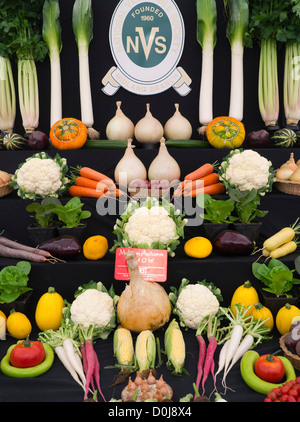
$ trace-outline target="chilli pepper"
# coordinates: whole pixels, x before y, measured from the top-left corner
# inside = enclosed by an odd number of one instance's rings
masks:
[[[45,355],[45,350],[43,344],[39,341],[30,341],[28,335],[26,340],[18,342],[16,346],[12,350],[10,356],[10,363],[15,367],[22,368],[26,368],[35,366],[43,362]]]
[[[16,344],[10,346],[6,354],[1,361],[0,367],[2,372],[6,375],[17,378],[31,378],[36,377],[44,373],[50,369],[53,363],[54,359],[54,353],[51,347],[47,343],[43,343],[45,351],[45,357],[42,363],[32,367],[24,368],[18,368],[11,365],[10,361],[10,357],[12,350],[18,345]]]

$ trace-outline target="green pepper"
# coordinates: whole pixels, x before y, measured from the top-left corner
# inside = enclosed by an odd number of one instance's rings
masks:
[[[54,359],[54,353],[51,347],[47,343],[43,343],[45,351],[45,357],[42,363],[32,367],[26,368],[20,368],[12,366],[10,362],[10,356],[12,349],[18,345],[16,344],[10,346],[6,354],[1,361],[0,367],[2,372],[6,375],[17,378],[31,378],[36,377],[44,373],[49,370],[53,363]]]
[[[274,388],[280,387],[283,383],[278,384],[274,383],[267,382],[261,379],[256,375],[254,371],[254,367],[255,363],[259,356],[259,355],[256,351],[250,350],[244,354],[241,360],[240,367],[241,374],[243,379],[250,388],[257,392],[265,395],[269,392]],[[284,365],[285,369],[286,382],[297,379],[296,378],[295,372],[292,364],[286,357],[282,356],[278,356],[282,361]]]

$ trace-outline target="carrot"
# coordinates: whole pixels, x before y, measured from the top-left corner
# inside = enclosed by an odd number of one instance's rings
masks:
[[[210,174],[214,171],[216,164],[214,163],[215,164],[206,163],[194,171],[190,173],[185,176],[184,180],[196,180],[200,178],[204,177]]]
[[[294,252],[298,247],[298,241],[297,239],[286,243],[277,248],[273,250],[269,253],[269,258],[271,258],[278,259],[287,255]]]
[[[75,182],[77,186],[87,187],[90,188],[105,192],[108,190],[108,186],[104,183],[100,181],[99,183],[98,181],[91,179],[87,178],[87,177],[80,176],[76,178]]]
[[[181,181],[174,191],[173,196],[173,197],[177,197],[181,196],[183,192],[186,188],[191,182],[192,181],[185,180],[183,181]]]
[[[80,175],[87,178],[98,181],[100,181],[108,185],[114,184],[113,180],[104,174],[88,167],[82,167],[80,170]]]
[[[44,251],[44,250],[31,247],[9,239],[2,236],[0,236],[0,245],[6,246],[6,247],[10,248],[40,255],[46,257],[51,257],[51,255],[48,251]]]
[[[221,194],[225,193],[225,187],[223,183],[219,182],[214,184],[199,188],[194,189],[187,195],[186,196],[196,197],[197,196],[204,193],[212,195],[217,194]]]
[[[270,252],[275,249],[288,242],[292,241],[296,235],[300,233],[300,224],[298,223],[299,219],[299,217],[293,225],[289,227],[285,227],[266,240],[265,241],[263,245],[263,249],[267,249]]]
[[[27,250],[16,249],[8,247],[2,244],[0,244],[0,256],[8,258],[22,259],[35,262],[44,262],[51,261],[51,258],[46,258],[46,257],[36,253],[25,251]]]
[[[91,188],[74,185],[69,187],[69,193],[71,196],[86,197],[101,198],[104,194],[105,193]]]
[[[219,183],[219,178],[218,174],[214,173],[212,173],[202,178],[192,181],[188,182],[184,190],[184,196],[189,196],[189,193],[193,190],[207,186]]]

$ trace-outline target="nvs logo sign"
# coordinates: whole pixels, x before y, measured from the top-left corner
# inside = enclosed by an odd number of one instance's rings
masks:
[[[103,79],[103,91],[108,95],[114,95],[121,86],[127,90],[139,95],[152,95],[160,93],[172,87],[182,96],[187,95],[190,91],[191,80],[183,69],[177,65],[181,57],[184,45],[184,24],[181,13],[173,0],[157,0],[150,2],[135,0],[122,0],[116,8],[111,21],[109,38],[112,54],[116,65],[111,68]]]

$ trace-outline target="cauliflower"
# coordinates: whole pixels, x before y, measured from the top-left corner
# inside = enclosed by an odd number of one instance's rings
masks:
[[[34,155],[21,164],[15,173],[12,179],[13,185],[14,188],[18,189],[18,195],[23,198],[34,199],[41,199],[50,196],[58,197],[66,188],[68,180],[65,176],[68,169],[66,163],[66,159],[60,158],[58,153],[54,159],[53,159],[43,152]]]
[[[223,300],[220,289],[216,287],[211,283],[199,282],[190,285],[188,280],[183,278],[180,287],[178,290],[171,286],[171,293],[168,295],[173,307],[173,312],[179,316],[181,324],[182,325],[192,329],[197,329],[200,322],[204,317],[210,315],[214,316],[218,313],[220,305],[220,301]]]
[[[175,256],[174,250],[179,243],[179,236],[184,237],[184,228],[186,221],[181,214],[179,210],[175,210],[174,205],[170,203],[164,198],[160,201],[158,199],[149,197],[144,202],[130,201],[125,211],[117,221],[114,227],[114,233],[118,237],[110,251],[113,252],[119,247],[166,249],[170,256]]]
[[[224,160],[220,167],[220,180],[224,182],[225,186],[228,188],[229,186],[234,187],[242,191],[250,191],[255,188],[260,194],[272,189],[271,188],[274,178],[274,172],[272,168],[272,163],[258,153],[252,150],[233,150]]]
[[[95,324],[96,328],[99,328],[108,326],[113,316],[114,312],[114,302],[112,298],[108,293],[91,288],[86,290],[77,296],[77,297],[72,303],[70,308],[70,312],[72,321],[76,324],[81,324],[83,328],[87,328],[91,325]]]
[[[153,242],[159,242],[166,244],[168,241],[177,239],[178,237],[176,230],[176,225],[173,219],[169,216],[167,211],[163,208],[158,206],[155,206],[149,209],[145,207],[137,209],[129,219],[125,226],[125,233],[127,233],[131,241],[136,244],[145,243],[150,247]]]

